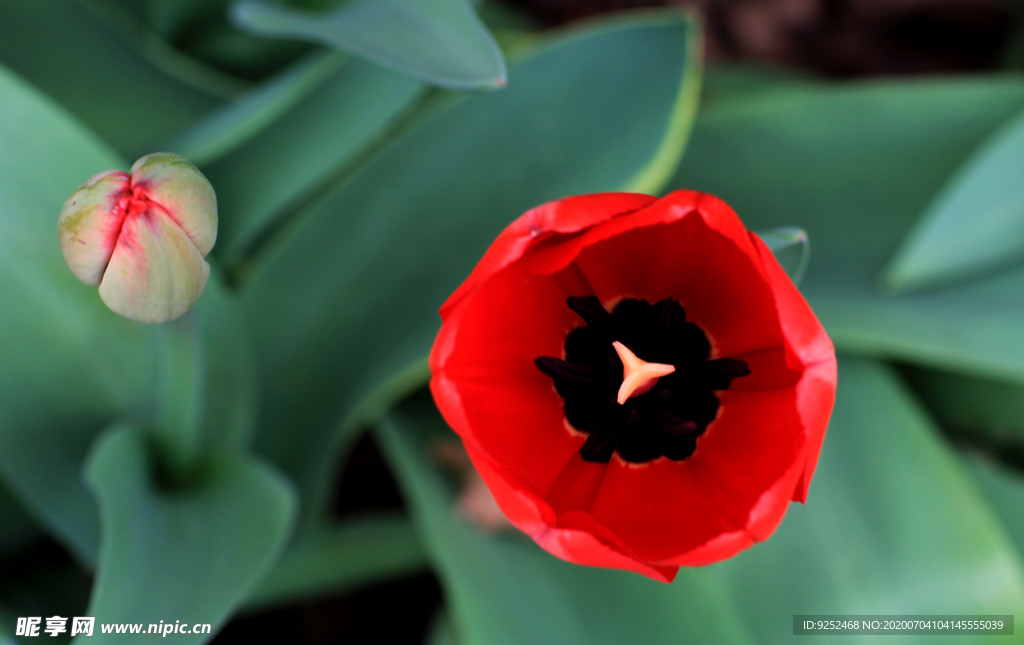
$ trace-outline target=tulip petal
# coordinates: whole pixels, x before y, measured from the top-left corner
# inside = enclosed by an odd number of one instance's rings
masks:
[[[98,285],[109,262],[126,213],[117,207],[118,198],[129,189],[129,177],[126,172],[110,170],[92,176],[66,200],[59,217],[58,226],[58,235],[64,257],[73,274],[81,281],[92,286]]]
[[[644,561],[669,561],[676,556],[696,549],[725,533],[748,532],[753,511],[766,491],[786,475],[794,463],[803,463],[804,436],[796,411],[795,392],[790,388],[786,390],[762,392],[721,392],[720,416],[699,440],[694,455],[680,462],[663,458],[639,465],[627,463],[617,458],[612,458],[589,513],[599,525],[605,527]],[[788,505],[793,482],[782,501],[782,509]]]
[[[446,317],[448,311],[469,292],[493,274],[517,260],[532,247],[550,238],[552,234],[565,234],[576,233],[603,221],[648,206],[658,199],[648,195],[628,193],[602,193],[569,197],[542,205],[528,211],[509,225],[492,244],[465,282],[460,285],[441,307],[442,318]]]
[[[524,494],[496,469],[488,459],[474,450],[467,448],[467,453],[478,472],[487,484],[500,508],[514,525],[529,535],[543,548],[554,555],[563,559],[585,565],[629,570],[665,582],[671,582],[676,576],[678,565],[649,565],[639,561],[634,557],[601,540],[589,531],[570,528],[555,528],[550,525],[550,510]]]
[[[499,272],[488,281],[488,289],[477,290],[449,313],[449,320],[457,320],[454,337],[439,336],[432,354],[432,387],[446,420],[468,445],[493,459],[500,455],[509,475],[539,496],[546,492],[563,468],[579,450],[585,439],[579,432],[574,435],[565,425],[562,401],[549,378],[538,370],[532,360],[541,355],[560,355],[565,334],[577,324],[576,316],[565,304],[566,294],[551,277],[535,277],[518,264]],[[495,431],[479,434],[473,429],[485,426]]]
[[[764,243],[756,235],[750,234],[765,264],[766,274],[771,282],[777,303],[781,322],[788,344],[805,369],[798,387],[798,407],[807,435],[808,444],[806,465],[793,496],[794,501],[805,502],[809,486],[814,473],[830,416],[834,405],[837,382],[837,365],[833,343],[807,303]]]
[[[528,259],[532,272],[550,275],[575,263],[605,306],[626,295],[656,301],[673,296],[681,301],[689,319],[698,323],[711,339],[717,356],[733,356],[785,345],[770,287],[764,275],[761,258],[739,219],[725,203],[711,196],[691,191],[677,191],[649,206],[600,223],[581,234],[558,244],[536,250]]]
[[[194,165],[178,155],[171,153],[161,152],[147,155],[136,161],[131,170],[133,187],[161,207],[181,227],[204,258],[216,243],[218,222],[216,196],[210,183]]]
[[[196,302],[206,285],[210,268],[200,252],[181,228],[160,208],[152,208],[125,220],[115,249],[99,287],[100,296],[110,309],[133,320],[150,323],[164,322],[181,316]]]

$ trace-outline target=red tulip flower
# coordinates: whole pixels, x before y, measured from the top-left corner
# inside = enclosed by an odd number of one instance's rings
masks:
[[[748,232],[730,207],[714,196],[682,190],[660,199],[644,195],[615,193],[571,197],[533,208],[510,225],[493,243],[475,269],[441,308],[443,324],[430,355],[432,395],[447,422],[462,438],[470,458],[509,520],[552,554],[574,563],[630,570],[671,582],[680,566],[704,565],[728,558],[773,534],[791,501],[805,501],[834,401],[837,370],[833,345],[810,308],[759,236]]]

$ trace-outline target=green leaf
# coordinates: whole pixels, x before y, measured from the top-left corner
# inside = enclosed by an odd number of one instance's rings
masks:
[[[905,370],[909,382],[930,411],[941,424],[959,434],[988,446],[1015,445],[1024,446],[1024,384],[924,368],[910,367]]]
[[[1024,173],[1019,162],[1024,156],[1024,113],[987,139],[942,189],[907,236],[883,273],[885,284],[896,292],[906,292],[976,277],[1024,258]]]
[[[966,458],[967,470],[973,474],[983,492],[999,516],[1008,535],[1016,547],[1018,554],[1024,557],[1024,475],[1018,471],[1013,471],[1003,466],[994,463],[983,457],[975,455]]]
[[[226,155],[265,130],[269,126],[320,86],[346,59],[345,55],[333,52],[319,52],[304,59],[248,93],[162,145],[160,149],[175,152],[199,166],[207,165]]]
[[[382,421],[378,436],[403,488],[430,555],[444,581],[451,617],[468,643],[572,642],[601,643],[753,642],[770,644],[791,642],[792,614],[865,614],[1000,613],[1019,614],[1024,608],[1024,569],[1000,522],[929,420],[890,369],[869,360],[842,358],[837,402],[806,506],[794,504],[774,536],[727,561],[699,569],[684,569],[671,585],[656,583],[630,573],[593,569],[560,562],[520,536],[485,536],[458,518],[449,484],[427,457],[433,437],[452,437],[426,396],[403,404]]]
[[[221,104],[223,99],[187,85],[171,77],[117,37],[115,33],[77,0],[6,0],[0,4],[0,60],[64,106],[123,154],[135,156],[153,151],[149,147],[187,126]]]
[[[339,526],[325,527],[299,539],[291,545],[274,568],[247,602],[247,609],[259,608],[272,604],[284,603],[315,594],[334,593],[370,582],[375,582],[418,572],[427,566],[423,550],[408,518],[397,513],[349,519]]]
[[[772,252],[794,284],[799,285],[803,278],[810,259],[810,244],[807,232],[798,227],[782,227],[759,233],[758,234]]]
[[[358,59],[348,59],[302,101],[259,134],[220,159],[202,168],[217,192],[220,221],[218,245],[214,253],[229,262],[239,259],[245,249],[280,219],[283,212],[308,198],[340,172],[381,135],[386,129],[420,94],[423,86],[412,79]]]
[[[97,623],[154,623],[178,619],[192,623],[211,623],[216,630],[272,567],[286,542],[294,519],[296,500],[290,486],[275,472],[248,457],[225,455],[209,462],[206,475],[185,489],[166,490],[157,481],[144,434],[127,426],[108,430],[91,452],[85,475],[101,509],[103,541],[92,598],[87,615],[94,616]],[[100,635],[98,627],[93,637],[76,641],[84,643],[121,643],[123,635]],[[211,640],[212,634],[175,635],[178,643],[199,643]]]
[[[839,348],[1024,382],[1024,302],[1014,296],[1024,290],[1024,270],[939,292],[887,298],[876,286],[876,277],[927,204],[978,143],[1024,106],[1024,82],[1012,76],[965,80],[922,81],[899,85],[889,82],[786,88],[713,104],[700,116],[688,150],[671,185],[714,193],[729,203],[753,231],[791,224],[804,228],[815,241],[815,257],[800,288]]]
[[[378,154],[344,184],[317,200],[275,244],[242,286],[243,301],[258,349],[263,405],[257,447],[298,481],[312,513],[319,507],[341,428],[352,429],[364,420],[355,415],[374,410],[425,380],[425,357],[439,326],[438,307],[470,271],[495,236],[516,217],[533,206],[571,194],[630,188],[669,173],[685,142],[685,127],[695,110],[696,89],[689,80],[700,60],[689,55],[699,41],[692,23],[674,11],[609,21],[570,33],[512,69],[510,86],[501,92],[470,95]]]
[[[0,279],[4,303],[0,310],[0,459],[0,474],[33,516],[72,550],[86,564],[95,557],[98,536],[95,505],[80,480],[81,464],[94,435],[115,418],[152,409],[155,386],[156,357],[153,329],[111,313],[102,303],[95,288],[79,283],[67,268],[56,241],[56,220],[65,198],[88,177],[103,169],[125,167],[122,160],[61,110],[4,69],[0,68],[0,189]]]
[[[329,11],[317,12],[256,0],[241,0],[232,4],[230,16],[235,25],[254,34],[270,37],[307,40],[346,50],[385,66],[433,84],[452,89],[499,87],[505,84],[506,77],[504,60],[496,43],[478,18],[468,0],[350,0]]]
[[[752,633],[763,643],[792,642],[792,614],[1020,614],[1024,609],[1024,567],[996,516],[926,414],[891,369],[872,361],[840,356],[836,404],[806,506],[793,504],[775,536],[732,559],[710,567],[708,572],[726,584]],[[989,642],[986,636],[967,642]]]
[[[814,78],[805,75],[801,72],[793,69],[757,63],[731,61],[717,61],[708,65],[705,72],[701,98],[705,105],[735,98],[748,99],[758,93],[777,90],[783,87],[794,87],[810,85],[816,82]]]
[[[744,630],[720,585],[697,569],[682,569],[671,586],[628,572],[582,567],[558,560],[520,534],[489,537],[466,523],[456,513],[453,491],[440,470],[427,459],[432,438],[452,436],[427,396],[400,406],[383,420],[377,435],[403,489],[424,542],[442,580],[449,612],[461,642],[470,645],[577,643],[589,645],[632,643],[755,643]]]

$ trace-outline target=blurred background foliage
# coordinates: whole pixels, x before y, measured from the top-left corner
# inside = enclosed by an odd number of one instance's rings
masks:
[[[776,643],[790,640],[792,614],[1024,614],[1024,75],[1024,25],[1019,4],[989,0],[695,0],[685,5],[626,0],[3,0],[0,20],[0,643],[10,645],[17,616],[96,616],[98,622],[210,622],[214,641],[499,643]],[[438,460],[436,446],[452,438],[425,393],[427,351],[440,324],[436,311],[501,229],[528,207],[569,194],[615,190],[662,193],[681,186],[715,193],[730,203],[753,231],[796,225],[809,233],[813,253],[801,287],[841,352],[838,401],[807,506],[794,505],[775,537],[727,562],[682,572],[673,584],[561,563],[516,533],[483,533],[454,510],[465,475]],[[198,164],[217,190],[221,222],[211,282],[193,313],[152,328],[117,317],[65,269],[54,226],[63,199],[88,176],[158,149],[176,151]],[[85,642],[131,642],[133,637],[97,635]],[[177,635],[174,642],[199,643],[212,637]]]

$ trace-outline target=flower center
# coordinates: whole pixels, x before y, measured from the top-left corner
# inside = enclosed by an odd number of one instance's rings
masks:
[[[644,463],[660,457],[683,461],[695,452],[698,439],[717,415],[719,402],[715,392],[728,389],[733,379],[751,374],[746,362],[729,358],[710,360],[711,345],[702,329],[688,320],[680,303],[671,297],[651,305],[647,300],[623,299],[610,314],[594,296],[567,298],[567,305],[587,323],[568,334],[565,343],[565,359],[541,356],[534,361],[539,370],[553,379],[556,390],[563,399],[566,418],[574,428],[589,435],[580,452],[584,460],[607,463],[615,452],[629,463]]]
[[[646,362],[639,358],[627,347],[619,341],[614,341],[612,345],[623,364],[623,379],[617,394],[617,403],[623,405],[629,398],[642,395],[652,389],[660,377],[673,373],[676,368],[672,365]]]
[[[138,188],[129,188],[120,195],[116,203],[115,212],[120,212],[125,217],[131,217],[136,216],[147,211],[152,204],[145,192]]]

